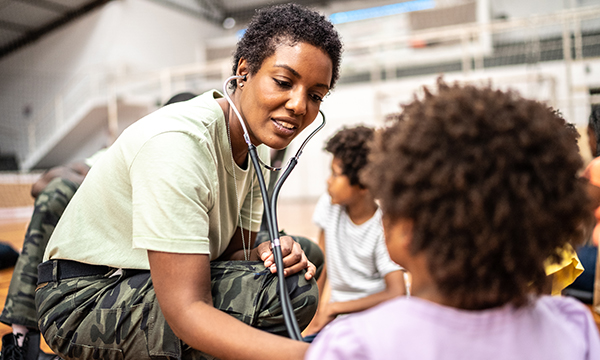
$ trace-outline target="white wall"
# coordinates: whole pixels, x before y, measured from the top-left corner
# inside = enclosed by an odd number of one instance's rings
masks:
[[[519,18],[528,17],[534,15],[546,14],[566,9],[589,6],[594,5],[598,5],[598,0],[543,0],[533,1],[511,0],[490,0],[491,9],[493,18],[497,17],[501,15],[505,15],[509,18]]]
[[[71,82],[86,73],[95,72],[120,74],[140,72],[203,61],[203,41],[222,32],[220,27],[212,25],[201,19],[175,11],[147,0],[121,0],[110,2],[98,9],[51,33],[42,39],[19,50],[0,60],[0,107],[2,114],[0,121],[0,150],[4,153],[11,152],[26,141],[27,124],[45,111],[45,107]],[[22,112],[25,107],[31,108],[31,115],[27,116]]]
[[[123,73],[136,73],[202,61],[204,39],[217,38],[225,33],[219,27],[144,0],[122,0],[110,2],[100,9],[55,32],[38,42],[0,60],[0,106],[3,116],[0,123],[14,122],[17,127],[28,120],[21,112],[25,105],[31,104],[34,116],[71,79],[82,73],[93,71]],[[381,126],[385,115],[399,110],[398,103],[409,101],[414,91],[424,84],[434,84],[437,74],[408,79],[353,85],[340,85],[324,102],[322,108],[327,116],[328,124],[309,144],[301,157],[298,165],[282,189],[281,199],[316,198],[325,191],[325,181],[329,171],[330,156],[322,150],[326,140],[342,127],[362,124]],[[446,74],[446,80],[474,80],[482,78],[495,78],[494,83],[501,87],[510,86],[519,90],[524,96],[543,100],[562,110],[568,120],[582,126],[586,123],[589,109],[587,92],[589,87],[600,87],[600,59],[575,62],[571,68],[573,96],[568,95],[567,66],[562,62],[504,67],[485,72],[455,73]],[[538,6],[546,1],[490,0],[490,7],[496,12],[506,8],[510,17],[518,17],[531,11],[531,2]],[[24,140],[2,126],[0,136],[0,148],[3,152],[10,149],[8,145]],[[550,0],[547,11],[568,7],[567,0]],[[288,155],[293,154],[308,133],[304,132],[290,147]],[[342,11],[335,1],[327,11]],[[577,6],[585,5],[592,0],[577,0]],[[570,102],[574,104],[574,111],[565,111]],[[532,76],[539,76],[533,80],[525,80]]]
[[[400,110],[400,104],[410,102],[415,91],[419,91],[424,85],[433,86],[439,74],[433,74],[414,78],[356,85],[342,85],[335,89],[322,105],[322,110],[326,113],[328,122],[325,128],[313,138],[304,151],[297,166],[283,186],[280,196],[282,200],[295,200],[304,198],[315,199],[326,190],[326,181],[329,171],[331,156],[322,150],[327,139],[344,126],[351,126],[362,124],[378,127],[382,126],[386,115]],[[573,97],[569,99],[567,81],[567,66],[561,61],[536,64],[535,69],[525,65],[509,66],[478,72],[445,74],[444,79],[448,82],[471,82],[486,83],[491,80],[493,87],[516,90],[524,97],[542,101],[555,108],[561,110],[566,120],[581,128],[587,125],[590,107],[589,87],[600,87],[600,59],[593,59],[574,63],[571,68],[572,78]],[[290,146],[287,156],[294,154],[307,134],[306,130]],[[583,157],[590,157],[586,142],[581,140],[580,145]],[[569,102],[573,104],[573,112],[568,111]]]

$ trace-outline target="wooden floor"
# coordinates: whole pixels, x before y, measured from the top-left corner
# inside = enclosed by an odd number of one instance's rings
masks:
[[[22,247],[24,235],[26,229],[27,223],[19,222],[21,223],[14,223],[0,224],[0,241],[7,242],[14,248],[19,251]],[[0,270],[0,307],[4,308],[5,301],[13,271],[13,268]],[[10,331],[10,327],[0,323],[0,334],[3,335]]]
[[[12,245],[17,251],[21,250],[26,230],[28,223],[23,221],[16,221],[18,222],[6,223],[0,223],[0,241],[6,242]],[[0,309],[3,309],[13,271],[13,268],[0,270]],[[0,337],[12,331],[11,327],[4,324],[0,323]],[[52,353],[52,352],[42,337],[41,342],[41,349],[47,353]]]

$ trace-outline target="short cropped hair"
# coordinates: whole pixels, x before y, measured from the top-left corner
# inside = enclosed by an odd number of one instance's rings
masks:
[[[291,4],[278,5],[260,9],[252,19],[242,38],[238,43],[233,57],[233,74],[236,74],[240,58],[244,58],[248,63],[250,74],[256,74],[261,67],[265,59],[274,54],[278,46],[284,43],[294,45],[301,42],[310,44],[324,51],[332,61],[333,70],[329,88],[333,89],[339,76],[342,48],[342,44],[338,34],[331,22],[317,12],[296,4]],[[234,90],[237,83],[234,79],[231,83]]]
[[[376,135],[370,157],[370,164],[363,170],[362,179],[380,201],[385,216],[392,220],[409,219],[413,221],[413,236],[409,251],[413,254],[424,254],[428,260],[428,269],[440,292],[456,307],[475,310],[490,308],[509,303],[518,306],[526,305],[530,295],[543,293],[546,278],[544,262],[548,258],[558,262],[558,250],[569,241],[579,241],[583,223],[589,216],[589,200],[577,173],[583,164],[571,131],[563,119],[542,103],[522,98],[516,92],[495,90],[490,87],[449,85],[439,79],[435,95],[426,88],[424,97],[407,104],[390,126]]]
[[[362,188],[366,187],[360,182],[359,173],[366,164],[369,150],[369,144],[374,135],[374,129],[366,126],[358,126],[351,128],[344,127],[326,142],[325,150],[332,154],[342,162],[342,171],[343,175],[347,176],[351,185],[357,185]]]

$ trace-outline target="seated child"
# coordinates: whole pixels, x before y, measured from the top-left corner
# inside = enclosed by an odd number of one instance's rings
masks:
[[[577,233],[589,216],[589,198],[577,175],[582,163],[577,147],[562,120],[542,103],[524,99],[514,93],[472,86],[448,85],[440,80],[435,94],[425,88],[425,95],[406,105],[396,121],[377,136],[361,179],[381,203],[386,241],[391,259],[412,273],[411,298],[397,297],[364,312],[337,319],[321,332],[309,348],[305,359],[512,359],[600,359],[600,337],[589,310],[578,301],[571,298],[541,295],[547,281],[543,263],[549,256],[558,261],[558,251],[571,239],[580,239]]]
[[[326,262],[325,270],[318,281],[321,294],[327,278],[331,289],[329,303],[322,302],[310,327],[306,332],[317,332],[339,315],[361,311],[404,293],[403,269],[391,261],[385,245],[381,220],[381,212],[370,191],[359,181],[358,174],[367,162],[368,144],[373,138],[374,130],[363,125],[351,128],[344,128],[332,137],[327,143],[325,149],[332,154],[331,173],[327,181],[328,193],[321,196],[314,213],[313,220],[321,229],[319,239],[320,245],[325,254]]]

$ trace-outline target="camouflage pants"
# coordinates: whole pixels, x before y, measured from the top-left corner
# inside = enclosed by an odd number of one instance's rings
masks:
[[[157,302],[149,272],[125,271],[120,275],[112,276],[116,270],[111,270],[105,275],[82,277],[42,284],[35,295],[39,313],[39,327],[49,346],[64,359],[213,359],[213,357],[191,348],[178,339],[167,324]],[[247,261],[211,262],[212,297],[215,307],[252,326],[278,335],[287,335],[278,294],[277,277],[264,267],[261,262]],[[315,280],[305,281],[303,272],[287,277],[286,281],[295,313],[301,328],[306,327],[316,312],[318,292]]]
[[[65,208],[77,189],[77,185],[67,180],[57,178],[50,182],[36,200],[33,215],[25,237],[23,249],[15,268],[0,321],[7,324],[18,324],[33,328],[40,326],[50,346],[66,358],[130,358],[134,359],[155,358],[211,358],[188,347],[176,338],[164,320],[155,298],[149,273],[126,272],[118,277],[101,276],[70,279],[48,285],[38,295],[40,315],[38,324],[35,294],[37,279],[37,265],[41,262],[48,240]],[[216,307],[253,326],[278,334],[286,334],[276,285],[277,281],[261,264],[238,261],[211,264],[213,284],[213,300]],[[297,317],[302,328],[306,326],[316,311],[317,290],[314,281],[308,282],[300,275],[286,278]],[[323,255],[318,246],[308,239],[294,236],[295,240],[300,243],[307,256],[317,267],[317,276],[321,272],[323,265]],[[256,243],[269,240],[267,234],[260,232]],[[88,343],[97,347],[86,346],[85,331],[77,333],[89,326]],[[92,307],[96,309],[83,316]],[[124,305],[128,300],[130,305]]]
[[[50,182],[36,200],[32,217],[25,236],[22,252],[17,260],[11,280],[4,308],[0,317],[0,322],[10,325],[15,324],[23,325],[30,328],[37,328],[37,320],[35,302],[35,290],[38,276],[37,267],[41,262],[48,240],[65,208],[79,186],[68,180],[57,178]]]

